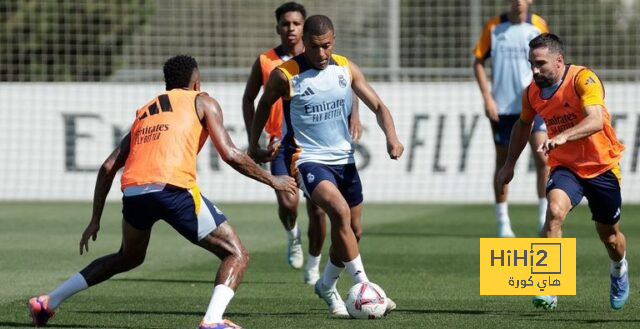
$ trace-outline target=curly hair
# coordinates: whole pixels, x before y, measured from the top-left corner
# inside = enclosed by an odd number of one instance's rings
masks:
[[[199,66],[193,57],[186,55],[177,55],[167,60],[164,64],[163,69],[166,86],[166,90],[169,90],[177,88],[184,88],[188,87],[193,71]]]
[[[279,22],[281,16],[288,12],[298,12],[303,16],[301,17],[306,18],[306,11],[303,5],[299,4],[295,2],[288,2],[283,4],[276,9],[275,14],[276,22]]]

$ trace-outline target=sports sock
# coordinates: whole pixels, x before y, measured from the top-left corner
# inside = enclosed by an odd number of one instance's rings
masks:
[[[362,282],[367,282],[369,281],[366,275],[360,255],[348,262],[344,262],[345,267],[349,273],[350,273],[355,284]]]
[[[508,207],[507,202],[502,202],[500,203],[496,203],[495,207],[497,224],[501,225],[510,225],[510,220],[508,214]]]
[[[625,254],[621,260],[617,262],[612,260],[611,259],[610,271],[611,275],[615,277],[621,277],[628,269],[628,264],[626,258],[626,252]]]
[[[286,231],[289,240],[293,240],[298,238],[300,237],[300,233],[297,222],[292,229]]]
[[[55,310],[62,302],[76,293],[88,288],[88,285],[84,277],[78,272],[72,276],[66,281],[60,285],[48,294],[49,298],[49,307]]]
[[[344,267],[339,267],[332,263],[330,258],[325,266],[324,272],[322,278],[322,282],[325,287],[335,288],[335,287],[340,275],[344,269]]]
[[[538,215],[539,223],[538,228],[540,232],[544,226],[546,218],[547,204],[548,204],[546,198],[539,198],[538,207]]]
[[[317,257],[310,254],[308,254],[307,258],[307,262],[305,268],[308,270],[316,269],[317,270],[319,269],[319,265],[321,260],[321,255],[320,253]]]
[[[223,322],[223,314],[228,304],[234,295],[234,291],[229,287],[223,284],[219,284],[214,287],[213,294],[210,301],[208,308],[205,315],[203,319],[204,322],[209,324]]]

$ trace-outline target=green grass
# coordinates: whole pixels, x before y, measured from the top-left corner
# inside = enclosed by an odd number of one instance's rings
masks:
[[[640,248],[636,242],[640,229],[640,206],[625,206],[622,227],[628,239],[632,289],[629,304],[621,311],[611,311],[608,300],[608,258],[596,234],[586,207],[579,207],[571,213],[565,225],[565,236],[577,238],[577,296],[560,296],[557,311],[549,312],[533,309],[529,296],[479,296],[479,237],[493,237],[495,231],[492,205],[364,205],[364,234],[360,249],[369,278],[382,286],[398,305],[398,309],[384,320],[372,321],[330,319],[324,303],[314,295],[313,288],[302,283],[302,272],[290,269],[285,260],[285,235],[276,217],[275,206],[270,204],[222,204],[221,208],[236,228],[252,255],[252,261],[243,281],[225,316],[246,328],[557,328],[640,327],[640,317],[635,286],[639,278],[637,267]],[[72,297],[60,307],[49,327],[60,328],[195,328],[203,315],[209,300],[215,271],[219,263],[215,257],[184,240],[163,221],[155,225],[145,263],[140,267]],[[0,328],[16,328],[31,327],[25,303],[29,297],[49,291],[95,258],[117,250],[120,243],[120,204],[110,204],[106,208],[98,240],[91,243],[89,255],[78,256],[78,241],[90,215],[90,205],[86,203],[6,203],[0,203]],[[510,206],[514,230],[519,237],[536,237],[536,206]],[[339,289],[344,295],[351,283],[345,276],[339,283]],[[301,226],[306,229],[307,219],[301,206]]]

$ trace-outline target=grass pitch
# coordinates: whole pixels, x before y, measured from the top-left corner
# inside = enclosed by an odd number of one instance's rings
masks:
[[[586,206],[581,206],[570,214],[565,225],[565,236],[577,238],[577,296],[559,296],[558,309],[552,313],[534,309],[529,296],[479,296],[479,237],[494,237],[495,229],[492,205],[365,205],[361,251],[369,278],[382,286],[399,308],[385,319],[373,321],[330,319],[325,305],[302,280],[302,272],[290,269],[285,260],[286,239],[272,204],[223,204],[218,207],[225,213],[252,254],[252,260],[243,282],[227,310],[226,317],[247,328],[599,328],[603,327],[640,328],[639,301],[636,286],[640,280],[640,248],[636,242],[640,233],[640,206],[624,206],[622,228],[627,237],[631,279],[630,301],[621,312],[611,310],[609,304],[608,257],[597,236]],[[48,322],[51,328],[196,328],[208,304],[218,259],[186,241],[163,222],[158,222],[154,227],[145,263],[140,267],[72,297],[58,309],[57,316]],[[31,296],[49,291],[95,258],[117,250],[120,243],[120,203],[110,204],[106,207],[97,241],[91,241],[89,254],[78,255],[78,242],[90,216],[90,203],[14,203],[0,202],[0,328],[32,327],[25,303]],[[512,224],[517,237],[536,237],[536,207],[511,205]],[[344,275],[338,285],[343,296],[352,282]],[[300,220],[303,230],[308,226],[304,208],[300,207]],[[327,241],[322,263],[326,262]]]

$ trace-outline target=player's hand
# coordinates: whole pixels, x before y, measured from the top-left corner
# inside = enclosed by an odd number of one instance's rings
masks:
[[[404,150],[404,147],[397,139],[393,141],[387,141],[387,150],[390,157],[390,158],[395,160],[399,158],[402,154]]]
[[[349,130],[352,140],[356,142],[361,138],[363,129],[362,128],[361,122],[358,118],[354,118],[352,117],[349,123]]]
[[[91,237],[94,242],[97,238],[97,234],[100,228],[100,224],[92,220],[88,225],[83,233],[80,241],[79,248],[80,255],[84,254],[83,253],[83,249],[88,252],[89,238]]]
[[[514,174],[514,167],[509,165],[505,164],[498,172],[495,179],[495,183],[494,181],[496,191],[502,191],[504,186],[504,185],[508,184],[513,178]]]
[[[291,193],[292,194],[296,194],[297,192],[297,184],[295,179],[287,175],[280,175],[276,176],[272,176],[274,177],[273,182],[273,188],[278,191],[282,191]]]
[[[255,149],[249,149],[248,152],[249,156],[257,163],[261,163],[270,162],[275,156],[275,154],[274,149],[268,149],[266,150],[261,148],[257,148]]]
[[[564,135],[560,134],[554,137],[555,138],[545,140],[540,146],[537,151],[541,152],[545,155],[549,155],[550,151],[567,142],[567,138]]]
[[[488,97],[485,101],[485,115],[490,121],[495,122],[499,122],[499,118],[497,108],[497,106],[493,97]]]

